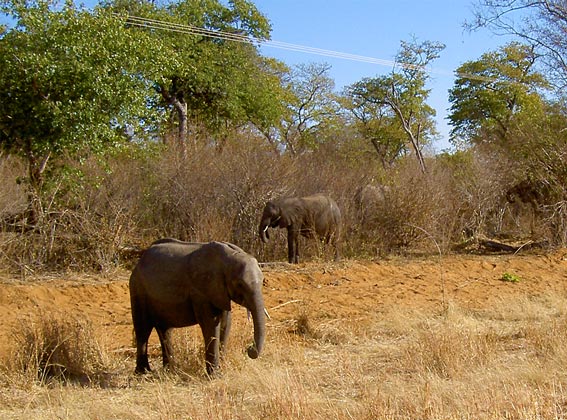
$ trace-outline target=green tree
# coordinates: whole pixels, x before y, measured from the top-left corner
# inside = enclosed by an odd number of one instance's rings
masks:
[[[498,34],[512,35],[537,48],[542,57],[542,63],[546,69],[546,73],[555,83],[559,95],[564,95],[564,88],[567,84],[567,46],[565,35],[567,28],[567,7],[565,1],[559,0],[534,1],[529,0],[475,0],[474,5],[474,21],[467,24],[470,29],[474,30],[485,27]]]
[[[459,140],[472,144],[483,142],[496,142],[503,145],[514,140],[510,136],[511,125],[520,119],[542,114],[544,107],[543,99],[539,92],[549,86],[544,76],[536,70],[535,66],[538,56],[533,47],[513,42],[495,51],[483,54],[479,60],[466,62],[457,69],[457,76],[454,86],[449,92],[449,100],[451,104],[449,119],[452,126],[451,137],[455,143]]]
[[[205,126],[209,133],[221,140],[226,132],[253,122],[262,131],[275,124],[283,111],[281,98],[280,67],[276,61],[262,57],[254,41],[268,39],[271,28],[266,18],[248,0],[233,0],[226,2],[215,0],[200,1],[186,0],[177,3],[159,4],[149,1],[119,0],[105,4],[107,8],[121,13],[126,12],[133,32],[148,34],[160,48],[158,55],[167,58],[167,65],[154,81],[162,100],[157,105],[173,113],[175,125],[178,131],[178,139],[184,154],[188,140],[196,141],[188,132],[189,123]]]
[[[299,64],[292,69],[284,83],[288,93],[287,98],[287,110],[281,122],[279,131],[280,139],[286,149],[293,154],[314,148],[319,140],[318,134],[327,125],[332,123],[333,118],[337,115],[339,106],[334,91],[335,84],[329,73],[331,66],[326,63],[310,63],[308,64]]]
[[[341,101],[343,108],[346,112],[349,125],[360,136],[368,142],[376,153],[381,163],[383,168],[391,167],[397,159],[408,152],[407,143],[407,137],[403,129],[399,120],[390,108],[377,103],[363,95],[354,95],[347,89]]]
[[[0,38],[0,146],[3,151],[20,155],[27,159],[31,191],[36,194],[40,191],[49,161],[64,154],[74,156],[92,151],[99,152],[122,141],[153,122],[157,115],[146,105],[153,89],[148,85],[147,76],[151,71],[146,64],[159,62],[144,59],[150,50],[149,39],[125,30],[124,22],[99,8],[92,12],[75,6],[70,2],[63,4],[48,1],[2,0],[2,12],[14,20],[14,25],[5,31]]]
[[[401,48],[396,57],[396,68],[388,75],[365,79],[352,85],[347,88],[347,95],[353,103],[383,107],[387,115],[396,117],[406,137],[406,142],[414,153],[423,172],[427,172],[423,152],[424,146],[429,143],[436,133],[434,121],[435,110],[426,103],[430,91],[425,87],[429,78],[426,68],[432,61],[436,59],[444,48],[444,44],[428,41],[420,43],[414,42],[401,42]],[[382,115],[382,113],[373,112],[378,115]]]

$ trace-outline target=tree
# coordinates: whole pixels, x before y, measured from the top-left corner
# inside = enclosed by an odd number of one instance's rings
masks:
[[[396,57],[397,66],[390,75],[373,78],[366,78],[347,88],[347,95],[355,102],[363,104],[373,104],[380,107],[385,107],[387,111],[397,118],[405,134],[406,138],[418,161],[422,172],[426,172],[426,167],[423,155],[423,148],[435,134],[434,120],[435,110],[426,104],[429,93],[425,86],[429,77],[426,68],[432,61],[439,57],[439,53],[444,49],[444,44],[428,41],[420,43],[414,41],[410,43],[402,41],[401,48]]]
[[[213,136],[222,137],[224,132],[251,122],[262,129],[276,122],[283,109],[278,64],[273,60],[262,57],[254,43],[254,39],[268,39],[271,28],[266,18],[248,0],[233,0],[226,2],[215,0],[200,1],[186,0],[176,3],[160,5],[150,1],[119,0],[105,6],[115,11],[128,13],[132,31],[145,33],[161,46],[159,55],[167,58],[167,65],[154,81],[161,98],[159,105],[173,112],[176,117],[179,143],[186,154],[189,121],[204,125]]]
[[[534,68],[538,56],[533,47],[513,42],[495,51],[483,54],[479,60],[466,62],[457,69],[454,86],[449,92],[449,100],[451,104],[449,119],[452,126],[451,135],[454,143],[458,137],[471,144],[489,141],[505,144],[512,141],[509,131],[514,121],[532,115],[541,115],[543,111],[543,99],[539,92],[549,86],[544,76]]]
[[[328,63],[312,63],[308,64],[299,64],[293,69],[284,83],[288,93],[288,111],[282,120],[280,127],[280,133],[281,141],[287,150],[294,154],[314,147],[317,142],[317,133],[329,119],[333,118],[338,113],[338,106],[334,92],[334,80],[328,75],[331,67]]]
[[[559,93],[567,84],[567,5],[564,0],[547,0],[543,1],[521,0],[476,0],[475,5],[475,20],[466,25],[473,30],[483,27],[488,28],[499,34],[509,34],[518,37],[528,43],[537,47],[542,54],[549,74],[555,80]]]
[[[364,139],[369,142],[379,158],[383,168],[391,167],[398,158],[408,152],[407,143],[407,137],[397,117],[389,108],[375,102],[362,95],[351,96],[348,89],[341,99],[343,107],[349,116],[349,125]]]
[[[1,4],[3,13],[11,17],[16,24],[4,32],[0,39],[0,146],[2,150],[27,158],[30,190],[37,195],[42,188],[45,172],[51,159],[64,154],[73,156],[90,151],[98,152],[127,139],[127,132],[133,135],[137,129],[152,123],[156,116],[146,105],[153,92],[144,75],[151,71],[146,66],[153,61],[145,60],[145,54],[151,51],[148,38],[126,31],[123,22],[104,10],[87,11],[68,2],[62,5],[48,1],[3,0]]]

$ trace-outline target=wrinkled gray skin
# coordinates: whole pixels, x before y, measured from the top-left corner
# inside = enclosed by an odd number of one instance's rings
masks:
[[[340,235],[341,213],[335,201],[324,195],[319,194],[305,197],[282,198],[268,202],[264,209],[259,228],[260,239],[265,243],[269,240],[268,228],[286,228],[288,232],[288,263],[299,263],[298,241],[300,235],[310,238],[321,238],[327,243],[332,243],[335,249],[335,259],[338,260],[340,256],[338,245]]]
[[[231,302],[235,302],[249,310],[253,318],[254,330],[254,342],[248,349],[248,355],[255,360],[262,351],[265,339],[265,312],[262,292],[263,276],[256,260],[235,245],[217,242],[203,243],[189,243],[171,239],[163,239],[155,242],[144,252],[131,275],[129,283],[132,315],[137,346],[136,373],[144,373],[150,370],[148,359],[148,340],[152,330],[156,329],[161,343],[163,363],[166,367],[172,358],[171,329],[199,324],[201,328],[205,344],[206,371],[211,376],[219,369],[219,346],[226,346],[231,324]]]

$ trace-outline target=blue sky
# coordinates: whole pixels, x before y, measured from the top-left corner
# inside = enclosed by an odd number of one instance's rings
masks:
[[[495,50],[511,40],[484,30],[470,33],[463,28],[463,22],[473,20],[472,1],[466,0],[255,0],[256,6],[272,23],[272,40],[287,43],[392,61],[399,50],[401,40],[410,41],[415,37],[419,43],[424,40],[441,42],[446,45],[439,59],[433,62],[430,82],[428,86],[431,90],[429,104],[437,111],[437,127],[442,137],[433,145],[437,151],[449,148],[448,135],[450,128],[447,124],[448,91],[454,84],[453,71],[465,62],[478,59],[483,53]],[[267,47],[262,47],[262,53],[279,59],[290,65],[315,62],[325,62],[332,66],[330,74],[335,81],[337,90],[364,78],[385,74],[391,71],[392,67]]]

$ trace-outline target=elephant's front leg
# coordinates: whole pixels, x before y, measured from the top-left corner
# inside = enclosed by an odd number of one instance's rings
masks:
[[[223,311],[221,316],[220,331],[220,347],[221,353],[226,348],[231,327],[231,311]]]
[[[210,310],[203,312],[199,317],[199,322],[203,335],[205,346],[205,361],[207,374],[210,376],[214,376],[219,367],[219,362],[220,328],[221,315],[213,315]]]
[[[292,264],[295,263],[299,263],[298,247],[299,235],[299,231],[292,227],[288,227],[288,262]]]

